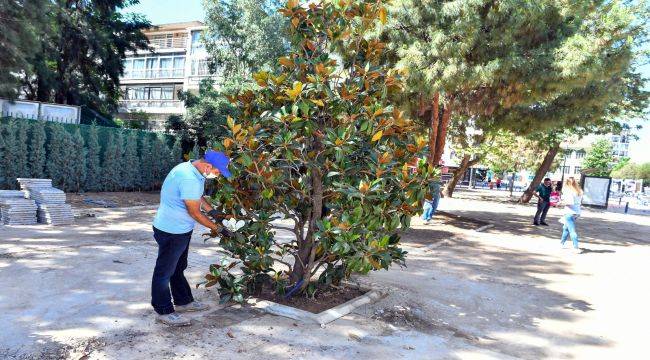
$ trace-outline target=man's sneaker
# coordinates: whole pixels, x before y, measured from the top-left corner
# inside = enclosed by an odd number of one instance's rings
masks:
[[[202,303],[198,301],[194,301],[190,303],[185,305],[179,305],[175,306],[175,310],[178,312],[194,312],[208,310],[209,306],[206,304]]]
[[[534,222],[533,225],[538,226],[539,224],[540,223]]]
[[[540,222],[540,225],[547,226],[548,226],[550,225],[545,222]]]
[[[156,320],[157,321],[169,326],[178,327],[191,325],[191,321],[176,313],[169,313],[171,314],[157,315]]]

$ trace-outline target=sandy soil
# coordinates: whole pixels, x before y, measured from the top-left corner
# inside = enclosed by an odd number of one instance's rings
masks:
[[[72,204],[75,208],[80,209],[105,208],[116,207],[127,207],[153,205],[157,204],[160,199],[160,193],[156,191],[154,192],[101,192],[97,193],[93,192],[79,193],[67,193],[66,195],[68,203]],[[103,206],[102,204],[105,204],[109,206]]]
[[[218,307],[215,292],[197,288],[194,296],[213,305],[213,310],[193,315],[194,325],[183,329],[170,329],[154,323],[149,303],[149,282],[157,250],[149,228],[154,207],[96,210],[97,217],[79,219],[74,226],[0,226],[0,358],[149,359],[173,359],[220,358],[228,359],[339,359],[343,358],[404,359],[511,358],[558,359],[642,358],[647,355],[647,324],[650,319],[647,260],[650,256],[650,218],[586,210],[579,223],[583,251],[582,255],[559,249],[559,210],[551,209],[548,228],[530,226],[533,207],[468,199],[442,199],[441,210],[496,225],[479,233],[444,216],[434,225],[424,226],[418,219],[403,240],[409,254],[406,268],[394,268],[357,279],[361,282],[375,283],[390,290],[385,298],[323,328],[265,314],[247,307]],[[190,282],[198,282],[210,263],[219,261],[216,243],[204,243],[197,228],[192,244],[188,271]]]

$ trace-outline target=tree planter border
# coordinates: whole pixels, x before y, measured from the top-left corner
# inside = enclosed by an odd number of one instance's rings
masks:
[[[364,295],[355,298],[332,308],[323,311],[319,313],[315,313],[270,301],[252,297],[246,300],[249,305],[268,313],[289,318],[307,323],[315,323],[323,326],[344,316],[350,313],[361,306],[373,303],[389,295],[385,290],[370,287],[359,284],[344,282],[345,286],[355,287],[360,290],[367,291]]]

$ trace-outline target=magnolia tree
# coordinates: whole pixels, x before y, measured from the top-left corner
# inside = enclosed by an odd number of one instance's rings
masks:
[[[352,274],[387,268],[393,263],[403,264],[405,253],[399,246],[399,229],[408,227],[412,216],[417,212],[425,195],[425,182],[434,176],[434,170],[423,161],[412,161],[424,152],[427,141],[425,137],[414,137],[413,125],[389,100],[393,93],[401,90],[400,78],[382,59],[383,43],[365,37],[387,20],[383,1],[325,1],[299,5],[297,0],[291,0],[279,11],[289,19],[289,29],[292,48],[288,56],[280,58],[273,71],[253,74],[259,89],[245,91],[231,97],[240,114],[228,120],[228,136],[214,146],[233,158],[233,179],[219,183],[213,201],[215,205],[246,223],[232,237],[220,239],[222,246],[235,261],[211,266],[205,286],[220,285],[222,299],[241,301],[243,289],[252,290],[262,282],[274,283],[279,294],[285,291],[313,293],[319,284],[335,284]],[[292,240],[278,239],[271,221],[280,214],[291,222]],[[238,263],[242,264],[243,276],[234,276],[229,272]]]

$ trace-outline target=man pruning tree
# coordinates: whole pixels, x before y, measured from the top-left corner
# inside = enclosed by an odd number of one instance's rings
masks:
[[[153,222],[154,237],[159,247],[152,280],[152,305],[157,314],[157,321],[172,326],[187,326],[191,322],[176,312],[204,311],[209,307],[193,299],[190,286],[183,273],[187,266],[188,251],[193,228],[197,222],[213,231],[227,232],[201,212],[202,209],[216,219],[219,215],[203,197],[205,179],[212,179],[220,175],[227,178],[231,176],[228,166],[231,161],[224,153],[208,150],[202,159],[182,163],[174,167],[164,180],[161,191],[160,204]]]
[[[550,207],[550,196],[552,191],[551,180],[550,178],[545,178],[542,184],[538,185],[535,191],[534,195],[538,197],[537,210],[535,215],[533,225],[540,225],[549,226],[545,221],[548,211]]]

